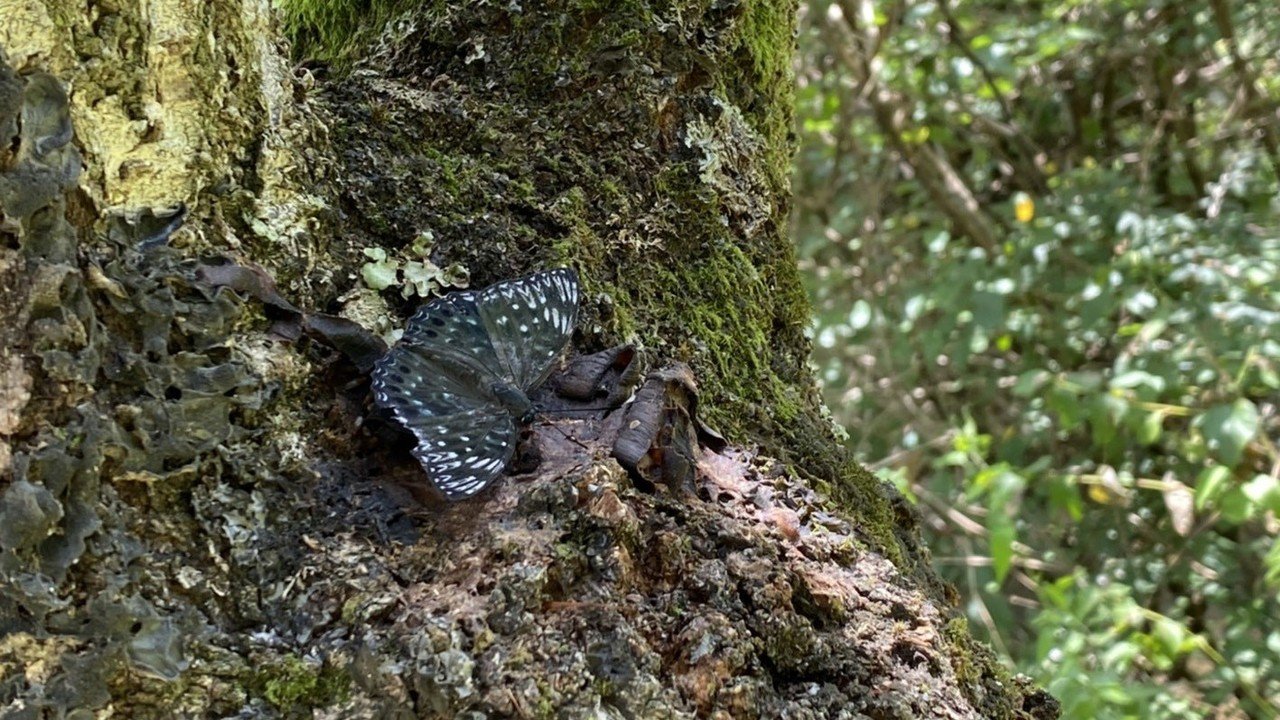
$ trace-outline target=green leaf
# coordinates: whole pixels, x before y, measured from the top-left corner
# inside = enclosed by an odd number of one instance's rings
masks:
[[[1268,367],[1260,367],[1258,370],[1259,381],[1267,387],[1275,389],[1280,389],[1280,374]]]
[[[1129,403],[1122,398],[1107,394],[1095,396],[1089,400],[1089,408],[1092,437],[1095,443],[1100,446],[1105,446],[1112,442],[1117,436],[1118,429],[1122,422],[1129,407]]]
[[[1264,474],[1259,474],[1241,486],[1241,490],[1251,503],[1262,509],[1276,510],[1280,505],[1280,485],[1275,478]]]
[[[1256,507],[1240,487],[1232,487],[1223,494],[1217,503],[1217,507],[1221,514],[1222,520],[1231,524],[1238,525],[1253,517],[1256,513]]]
[[[1146,414],[1143,418],[1140,430],[1138,436],[1139,441],[1145,445],[1150,445],[1154,444],[1159,440],[1162,433],[1164,416],[1164,412],[1151,412]]]
[[[1105,378],[1099,373],[1091,371],[1078,371],[1065,374],[1065,384],[1074,391],[1082,394],[1096,391],[1101,389]]]
[[[1073,522],[1078,522],[1083,518],[1085,510],[1085,504],[1077,485],[1069,480],[1068,476],[1059,476],[1048,481],[1047,486],[1051,507],[1064,510]]]
[[[1280,590],[1280,537],[1277,537],[1273,542],[1270,549],[1265,557],[1266,570],[1264,576],[1265,581],[1274,589]]]
[[[1184,626],[1165,617],[1159,617],[1153,625],[1152,636],[1160,643],[1160,649],[1170,657],[1177,657],[1185,652],[1189,634]]]
[[[1131,389],[1144,386],[1149,388],[1158,393],[1163,391],[1166,384],[1164,378],[1139,370],[1130,370],[1114,377],[1110,382],[1110,387],[1117,389]]]
[[[1197,478],[1195,489],[1195,506],[1198,512],[1210,506],[1215,505],[1218,500],[1229,487],[1231,476],[1230,468],[1220,465],[1215,465],[1202,471]]]
[[[1209,451],[1228,466],[1234,466],[1240,463],[1245,447],[1259,430],[1259,416],[1256,406],[1248,400],[1242,398],[1228,405],[1221,405],[1211,408],[1196,418],[1195,423],[1205,438]]]
[[[1064,431],[1070,431],[1082,424],[1086,418],[1086,408],[1077,394],[1060,386],[1051,389],[1047,398],[1047,404],[1050,409],[1057,414],[1059,424]]]

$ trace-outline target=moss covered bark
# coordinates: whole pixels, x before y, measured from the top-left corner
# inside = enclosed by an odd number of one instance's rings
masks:
[[[0,105],[17,109],[0,146],[0,274],[22,291],[0,295],[9,347],[0,367],[4,396],[0,536],[3,702],[54,716],[73,707],[145,716],[233,714],[304,716],[319,708],[337,716],[700,717],[746,716],[1051,717],[1035,691],[1013,684],[953,620],[919,545],[909,510],[842,454],[815,394],[803,331],[809,317],[785,230],[794,6],[787,2],[565,2],[545,5],[291,0],[284,15],[305,64],[290,65],[266,2],[0,2],[0,39],[12,69]],[[637,342],[657,361],[686,360],[700,377],[703,411],[735,444],[728,454],[701,458],[702,498],[649,495],[633,487],[585,424],[538,432],[545,461],[534,480],[507,483],[481,503],[411,513],[389,481],[422,481],[404,449],[367,430],[365,386],[323,346],[277,342],[269,312],[201,282],[198,264],[213,255],[262,264],[293,301],[390,330],[419,299],[363,287],[359,274],[371,248],[395,259],[466,268],[475,286],[557,263],[577,266],[587,291],[575,344],[579,350]],[[156,217],[183,204],[187,225],[159,243]]]

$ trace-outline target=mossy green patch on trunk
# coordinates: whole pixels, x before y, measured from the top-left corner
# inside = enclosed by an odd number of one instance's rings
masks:
[[[331,62],[343,62],[361,50],[361,43],[371,41],[389,21],[407,9],[422,4],[421,0],[287,0],[280,4],[283,12],[285,29],[300,54]]]
[[[256,670],[252,684],[273,706],[294,716],[305,708],[325,708],[344,701],[350,694],[351,678],[344,668],[309,663],[295,656],[287,656]]]

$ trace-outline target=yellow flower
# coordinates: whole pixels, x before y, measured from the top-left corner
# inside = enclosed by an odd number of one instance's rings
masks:
[[[1018,222],[1023,223],[1028,223],[1035,217],[1035,207],[1034,202],[1030,196],[1024,192],[1020,192],[1015,194],[1014,203],[1015,216]]]

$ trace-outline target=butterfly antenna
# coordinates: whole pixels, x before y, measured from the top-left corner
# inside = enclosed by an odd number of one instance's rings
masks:
[[[612,411],[619,408],[616,406],[601,406],[597,407],[571,408],[539,409],[545,413],[567,413]]]

